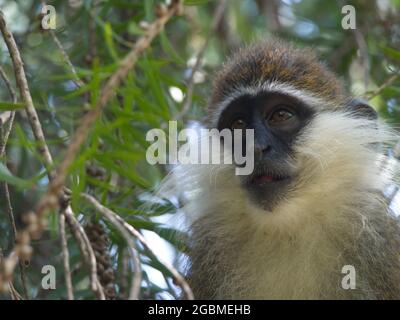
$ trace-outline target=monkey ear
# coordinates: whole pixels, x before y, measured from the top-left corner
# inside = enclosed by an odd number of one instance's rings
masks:
[[[371,107],[367,101],[361,98],[354,98],[350,100],[346,106],[346,109],[351,112],[357,115],[357,116],[364,117],[371,120],[376,120],[378,117],[377,112]]]

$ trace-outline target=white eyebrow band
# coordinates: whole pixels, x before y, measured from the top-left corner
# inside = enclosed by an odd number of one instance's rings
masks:
[[[259,85],[249,86],[239,86],[233,89],[233,92],[224,99],[219,103],[218,103],[212,116],[211,121],[214,126],[217,126],[220,117],[222,113],[226,108],[229,104],[240,97],[245,95],[256,96],[263,92],[268,93],[281,93],[292,97],[297,99],[303,103],[307,105],[313,109],[318,109],[333,108],[334,104],[321,98],[316,96],[310,92],[306,90],[300,90],[291,85],[277,82],[266,82]]]

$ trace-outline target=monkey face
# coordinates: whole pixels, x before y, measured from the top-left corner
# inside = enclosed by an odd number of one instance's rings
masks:
[[[306,192],[314,195],[323,190],[328,178],[335,182],[330,184],[329,191],[351,182],[351,177],[361,170],[361,166],[354,167],[354,163],[365,154],[364,149],[380,139],[377,135],[375,128],[376,112],[364,101],[350,98],[345,92],[337,79],[310,51],[297,49],[278,40],[252,46],[236,53],[216,75],[213,91],[207,114],[207,126],[221,130],[254,129],[254,171],[249,175],[235,177],[226,184],[234,198],[241,199],[242,194],[246,194],[246,201],[250,198],[252,204],[269,211],[302,198],[302,194]],[[246,150],[245,134],[242,133],[241,150]],[[235,153],[236,146],[233,141],[231,152]],[[226,179],[233,178],[228,173]]]
[[[290,96],[279,93],[264,92],[256,95],[244,95],[232,101],[222,112],[218,122],[218,129],[243,130],[241,142],[233,141],[232,146],[232,153],[237,147],[234,143],[241,143],[241,150],[246,151],[246,145],[244,129],[254,129],[254,170],[250,175],[240,177],[241,185],[256,204],[270,211],[280,200],[292,183],[296,175],[292,147],[301,130],[309,123],[313,116],[313,110],[300,101]]]

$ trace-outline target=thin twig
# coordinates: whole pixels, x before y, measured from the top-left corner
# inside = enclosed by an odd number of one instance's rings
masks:
[[[85,232],[80,223],[76,220],[70,207],[67,207],[63,212],[67,222],[77,242],[85,261],[89,265],[90,269],[91,288],[95,293],[98,299],[105,300],[104,292],[97,275],[97,267],[95,254],[93,250],[92,246]]]
[[[126,299],[127,297],[127,290],[129,282],[128,277],[129,279],[129,265],[130,267],[129,260],[129,252],[128,254],[127,249],[126,247],[122,249],[121,254],[122,258],[121,259],[121,264],[122,264],[121,268],[121,272],[119,273],[120,277],[120,285],[119,298],[122,299]]]
[[[0,10],[0,29],[6,44],[13,63],[16,81],[20,90],[20,94],[22,99],[25,104],[25,108],[31,125],[34,136],[40,145],[38,149],[39,152],[43,158],[44,163],[49,172],[51,170],[53,161],[48,147],[46,143],[43,131],[30,93],[28,84],[24,69],[24,64],[22,60],[14,38],[7,26],[2,10]]]
[[[0,292],[8,290],[8,283],[12,281],[10,276],[15,268],[15,267],[18,262],[19,261],[18,256],[15,250],[14,250],[5,258],[0,259]]]
[[[131,42],[126,40],[115,32],[111,32],[113,33],[111,35],[116,42],[129,49],[135,48],[134,47],[134,43]],[[104,29],[105,24],[99,17],[96,13],[96,10],[92,10],[91,8],[88,8],[88,13],[90,17],[92,20],[92,22],[95,26],[98,25],[103,29]]]
[[[0,124],[1,126],[7,123],[8,121],[8,126],[4,134],[4,140],[1,142],[5,142],[0,146],[0,157],[3,157],[4,155],[7,140],[12,129],[12,127],[15,115],[15,111],[7,111],[3,113],[2,112],[0,119],[1,120]],[[0,76],[5,84],[10,96],[12,102],[15,103],[17,102],[17,96],[15,91],[11,84],[11,83],[2,67],[0,65]]]
[[[67,290],[67,299],[70,300],[74,300],[73,289],[71,277],[70,267],[69,260],[69,255],[68,246],[65,229],[65,216],[62,212],[59,216],[59,227],[60,239],[62,250],[64,273],[65,282]]]
[[[7,130],[3,131],[3,123],[0,123],[1,130],[0,145],[0,158],[5,159],[6,155],[6,148],[7,142],[13,126],[13,122],[15,117],[15,111],[11,111],[8,121],[5,125]],[[13,236],[13,242],[15,243],[17,236],[17,231],[11,200],[8,184],[7,182],[3,182],[2,187],[6,202],[6,211],[12,228]],[[12,102],[15,103],[17,102],[17,96],[4,70],[0,66],[0,76],[6,85]],[[19,261],[19,266],[21,281],[23,289],[25,299],[29,299],[26,276],[25,273],[25,267],[21,261]],[[17,292],[13,286],[10,280],[9,284],[11,292]]]
[[[353,31],[355,38],[360,54],[364,71],[364,85],[365,91],[368,87],[369,83],[370,63],[370,60],[368,52],[368,47],[365,38],[363,34],[360,30],[361,29],[357,28],[353,30]]]
[[[9,294],[10,294],[12,300],[23,300],[22,296],[21,296],[15,288],[11,280],[7,283],[5,283],[2,285],[6,288],[0,288],[0,291],[5,291],[8,289]],[[1,248],[0,249],[0,267],[2,264],[3,256],[3,252]]]
[[[13,300],[23,300],[23,298],[18,292],[15,288],[12,282],[10,281],[8,284],[9,288],[9,292],[12,299]]]
[[[131,249],[133,255],[134,265],[133,276],[133,280],[131,284],[131,288],[129,294],[129,298],[136,297],[140,298],[139,297],[141,289],[142,275],[142,268],[139,254],[135,244],[133,241],[133,245]]]
[[[16,226],[13,210],[11,203],[10,195],[8,185],[6,182],[2,182],[2,187],[6,202],[6,210],[10,223],[12,227],[13,239],[13,244],[16,241],[18,232]],[[29,299],[26,276],[25,271],[25,267],[22,261],[20,259],[18,262],[21,280],[21,282],[23,290],[23,294],[25,299]]]
[[[367,90],[369,83],[370,64],[370,60],[368,52],[368,48],[364,35],[360,30],[358,26],[354,29],[352,29],[352,34],[353,32],[355,42],[359,51],[360,56],[363,67],[364,75],[364,84],[365,90]],[[346,4],[344,0],[337,0],[337,5],[338,3],[339,8],[341,8]],[[337,55],[334,59],[338,59]]]
[[[396,80],[400,79],[400,72],[394,74],[390,77],[380,86],[375,90],[372,92],[365,94],[366,99],[370,100],[378,95],[385,89],[393,84]]]
[[[205,52],[208,46],[210,40],[212,36],[217,29],[220,22],[224,15],[227,2],[226,0],[221,0],[216,9],[212,21],[211,28],[202,47],[198,53],[196,59],[194,66],[191,69],[191,71],[187,86],[187,92],[185,101],[181,111],[175,118],[178,121],[184,118],[189,111],[192,104],[195,82],[195,75],[201,66]]]
[[[137,238],[148,251],[162,263],[165,267],[172,275],[175,281],[182,289],[188,299],[190,300],[194,299],[192,291],[190,287],[186,281],[178,271],[171,265],[167,262],[161,260],[155,253],[148,244],[146,240],[141,233],[123,219],[116,213],[104,206],[100,203],[93,197],[87,194],[81,194],[84,199],[88,201],[104,216],[110,221],[112,221],[115,226],[117,222],[125,228],[133,237]]]
[[[74,65],[72,63],[70,59],[68,54],[66,52],[54,31],[50,29],[49,32],[53,40],[57,46],[62,55],[65,62],[68,65],[71,72],[73,76],[73,80],[72,80],[78,88],[80,88],[84,86],[83,82],[79,77]]]
[[[73,81],[78,88],[82,87],[85,85],[79,77],[74,65],[73,65],[69,56],[65,50],[63,46],[59,40],[54,30],[50,29],[51,30],[48,30],[52,38],[62,55],[65,63],[67,64],[74,78],[72,81]],[[44,6],[46,5],[46,1],[42,0],[42,5]]]
[[[2,119],[0,126],[2,126],[7,122],[8,124],[1,142],[0,149],[0,157],[4,157],[6,148],[7,141],[12,129],[14,119],[15,115],[15,111],[10,111],[8,116],[6,117],[5,121]],[[11,100],[13,103],[17,103],[17,96],[15,91],[11,84],[11,83],[2,67],[0,65],[0,76],[5,84],[10,96]]]
[[[89,25],[88,36],[89,56],[87,60],[91,63],[96,56],[97,54],[97,45],[96,22],[94,17],[96,16],[97,6],[98,3],[94,1],[94,2],[91,3],[91,7],[89,9],[90,15],[89,13],[88,23]]]
[[[17,102],[17,95],[11,83],[2,67],[0,65],[0,75],[6,86],[11,98],[11,101],[15,103]]]
[[[136,246],[130,234],[126,229],[121,222],[116,219],[115,216],[106,212],[107,208],[103,206],[93,197],[88,194],[84,193],[80,195],[87,201],[93,205],[99,212],[103,214],[108,221],[116,228],[128,244],[129,253],[133,262],[135,265],[135,270],[131,284],[129,295],[129,300],[138,300],[140,292],[141,286],[141,271],[141,264],[136,250]]]

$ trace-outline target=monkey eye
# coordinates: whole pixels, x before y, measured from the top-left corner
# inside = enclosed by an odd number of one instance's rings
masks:
[[[232,131],[234,129],[242,129],[242,130],[246,129],[247,125],[246,121],[240,118],[239,118],[237,119],[236,119],[232,122],[230,127],[231,127]]]
[[[268,119],[268,123],[271,125],[278,125],[282,124],[291,119],[294,117],[294,113],[286,109],[283,109],[283,108],[273,112]]]

